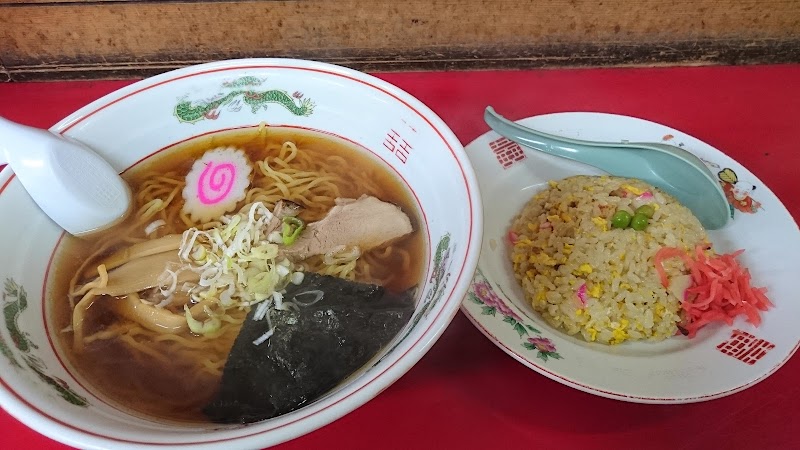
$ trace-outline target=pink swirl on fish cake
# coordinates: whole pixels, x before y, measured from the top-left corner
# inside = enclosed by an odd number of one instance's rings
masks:
[[[237,173],[235,165],[231,163],[226,163],[216,164],[213,162],[209,162],[201,174],[198,181],[197,187],[197,191],[199,199],[203,204],[208,205],[215,204],[225,200],[230,193],[235,182]]]

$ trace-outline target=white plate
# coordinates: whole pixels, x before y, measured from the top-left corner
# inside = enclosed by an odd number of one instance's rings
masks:
[[[679,335],[660,343],[628,342],[615,346],[592,343],[565,334],[549,326],[524,300],[523,293],[513,275],[504,238],[512,218],[535,193],[544,188],[547,182],[578,174],[601,174],[597,169],[532,150],[526,150],[490,131],[467,146],[467,152],[477,174],[483,198],[485,226],[481,257],[471,289],[462,305],[462,311],[493,342],[520,362],[551,379],[589,393],[626,401],[648,403],[683,403],[703,401],[726,396],[747,388],[771,375],[789,359],[800,344],[800,306],[796,293],[796,268],[800,266],[800,232],[795,221],[773,193],[749,171],[728,156],[696,138],[662,125],[630,117],[595,113],[560,113],[523,119],[517,123],[557,135],[610,142],[631,141],[667,142],[683,147],[703,159],[715,174],[730,181],[736,176],[736,184],[721,181],[726,192],[736,191],[736,208],[732,208],[733,219],[724,229],[708,233],[716,250],[726,253],[741,248],[747,250],[738,258],[752,273],[754,286],[766,286],[774,307],[762,315],[763,323],[757,328],[739,318],[731,328],[720,323],[706,326],[692,340]]]

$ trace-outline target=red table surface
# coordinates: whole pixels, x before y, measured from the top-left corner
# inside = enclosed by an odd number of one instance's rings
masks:
[[[279,447],[284,450],[313,448],[382,449],[435,448],[528,448],[591,449],[649,448],[657,449],[758,448],[763,449],[800,448],[800,435],[793,426],[800,418],[800,359],[795,357],[769,378],[745,391],[722,399],[687,405],[642,405],[611,400],[580,392],[544,377],[518,363],[490,342],[459,313],[441,338],[416,366],[379,396],[340,420]],[[688,133],[725,152],[750,169],[776,193],[796,219],[800,217],[800,184],[796,170],[800,165],[798,126],[800,118],[800,66],[553,70],[498,72],[403,73],[377,75],[421,99],[441,116],[465,145],[488,130],[481,116],[487,104],[511,119],[562,111],[595,111],[631,115],[664,124]],[[12,83],[0,85],[0,116],[26,124],[46,128],[85,104],[130,83],[126,81]],[[32,431],[0,409],[0,448],[66,448]]]

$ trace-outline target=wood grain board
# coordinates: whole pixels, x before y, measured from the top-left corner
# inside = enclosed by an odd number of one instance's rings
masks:
[[[297,57],[333,62],[368,71],[402,70],[516,68],[575,66],[780,63],[800,61],[800,1],[790,0],[461,0],[366,1],[362,0],[231,1],[109,0],[0,0],[0,79],[15,80],[130,77],[144,76],[199,62],[240,57]]]

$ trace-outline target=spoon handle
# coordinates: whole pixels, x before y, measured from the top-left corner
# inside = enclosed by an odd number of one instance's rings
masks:
[[[669,193],[690,209],[707,229],[718,229],[724,226],[730,215],[726,196],[711,172],[700,159],[685,150],[655,143],[621,143],[586,141],[552,135],[525,127],[503,118],[489,106],[485,111],[484,120],[496,132],[502,136],[527,147],[550,154],[593,166],[617,177],[640,179]]]
[[[522,145],[556,156],[592,165],[599,168],[604,168],[605,164],[609,157],[609,153],[615,151],[613,144],[604,145],[600,143],[590,146],[579,141],[568,138],[554,136],[547,133],[522,126],[505,118],[494,111],[489,105],[484,112],[484,121],[498,134]]]
[[[46,130],[26,126],[0,118],[0,164],[6,163],[37,205],[60,226],[73,235],[81,235],[104,228],[118,222],[130,212],[132,203],[131,191],[128,185],[108,162],[82,143],[64,138]]]

